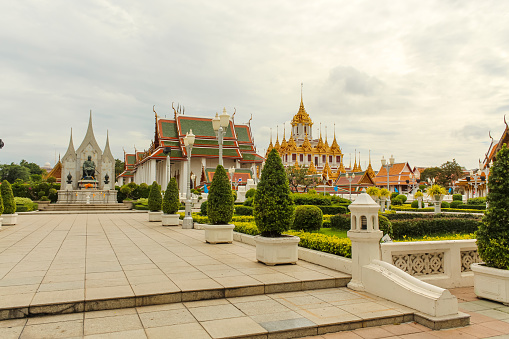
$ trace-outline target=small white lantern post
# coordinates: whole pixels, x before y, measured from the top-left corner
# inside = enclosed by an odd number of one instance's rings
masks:
[[[351,184],[355,177],[355,173],[352,173],[350,176],[349,173],[346,173],[346,177],[349,182],[349,198],[350,202],[352,200],[351,197]]]
[[[382,162],[382,167],[385,167],[387,174],[387,190],[390,191],[389,184],[389,173],[390,167],[391,169],[394,164],[395,160],[392,154],[390,158],[388,163],[385,158],[382,155],[381,164]],[[390,205],[390,199],[391,198],[387,199],[387,209],[389,209]]]
[[[379,207],[365,191],[357,196],[356,200],[352,203],[348,207],[351,212],[351,230],[347,232],[347,236],[351,239],[352,263],[352,278],[348,285],[349,288],[360,291],[364,291],[364,286],[362,282],[362,267],[371,263],[372,260],[381,260],[380,240],[383,236],[383,232],[379,230],[379,226],[378,213]]]
[[[219,164],[223,166],[223,138],[226,133],[227,129],[229,125],[229,120],[230,116],[227,113],[225,108],[224,107],[223,112],[220,116],[216,113],[216,115],[212,120],[213,128],[215,132],[218,139],[219,149]]]
[[[191,214],[191,194],[190,190],[191,180],[190,176],[191,170],[191,156],[192,148],[194,144],[195,140],[195,135],[193,134],[191,129],[184,138],[184,144],[186,149],[187,157],[187,165],[188,169],[187,178],[187,188],[185,206],[185,215],[182,226],[183,229],[193,229],[193,220]]]
[[[234,176],[235,171],[235,167],[232,166],[232,167],[228,169],[230,176],[231,185],[231,189],[233,190]]]

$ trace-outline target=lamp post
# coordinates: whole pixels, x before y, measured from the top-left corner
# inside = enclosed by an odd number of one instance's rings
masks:
[[[474,188],[473,197],[474,199],[477,195],[478,197],[477,187],[478,189],[478,180],[480,177],[480,173],[476,172],[475,175],[472,169],[470,172],[470,177],[473,177],[474,181],[473,186]]]
[[[187,165],[188,169],[187,182],[187,188],[185,206],[185,215],[182,226],[183,229],[193,229],[193,220],[191,214],[191,194],[190,190],[191,180],[190,176],[191,168],[191,156],[192,148],[194,144],[195,140],[195,135],[193,134],[191,129],[184,138],[184,144],[186,149],[187,157]]]
[[[383,167],[387,168],[386,169],[387,175],[387,190],[390,191],[389,184],[389,173],[390,167],[391,169],[394,164],[395,160],[393,156],[392,154],[390,158],[389,157],[389,162],[387,162],[383,155],[381,161]],[[390,199],[391,198],[387,199],[387,210],[390,206]]]
[[[229,171],[231,182],[231,188],[233,191],[233,187],[234,177],[235,169],[233,166],[227,171]]]
[[[353,180],[355,177],[355,173],[352,173],[350,176],[349,173],[346,173],[346,177],[349,182],[349,199],[351,202],[351,184]]]
[[[227,113],[225,108],[224,107],[223,112],[220,116],[216,112],[216,116],[212,119],[213,128],[215,132],[218,139],[219,149],[219,163],[222,167],[223,165],[223,138],[226,133],[227,129],[229,125],[229,120],[230,116]]]
[[[170,158],[171,148],[169,147],[165,147],[163,151],[163,152],[166,156],[166,176],[167,180],[166,184],[168,184],[170,181],[171,172],[170,169]]]

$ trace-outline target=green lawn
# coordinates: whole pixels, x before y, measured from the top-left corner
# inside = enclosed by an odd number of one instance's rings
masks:
[[[347,231],[341,230],[337,230],[329,228],[321,228],[320,230],[315,233],[319,233],[331,236],[335,236],[339,238],[346,238],[347,236]]]

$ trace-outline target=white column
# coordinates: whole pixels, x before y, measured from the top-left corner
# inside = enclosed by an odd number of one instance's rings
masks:
[[[149,164],[150,162],[150,184],[157,179],[156,174],[156,160],[154,159],[150,159]]]

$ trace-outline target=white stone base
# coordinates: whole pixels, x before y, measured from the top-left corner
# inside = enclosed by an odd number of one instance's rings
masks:
[[[371,264],[362,267],[362,284],[365,291],[403,305],[417,310],[434,317],[440,317],[458,314],[458,307],[457,298],[448,291],[430,284],[423,282],[390,264],[379,260],[373,260]],[[351,287],[349,283],[347,287]]]
[[[2,214],[3,221],[2,223],[4,226],[15,225],[17,224],[17,220],[18,214],[14,213],[16,214]]]
[[[481,264],[476,263],[471,265],[471,268],[474,273],[474,293],[479,297],[501,302],[505,304],[509,304],[509,270],[499,269],[485,266]]]
[[[113,190],[84,189],[83,189],[79,190],[59,190],[57,204],[114,204],[118,203],[117,198],[117,191],[113,189]]]
[[[149,222],[160,222],[162,221],[162,217],[163,213],[162,211],[158,211],[152,212],[150,211],[148,212],[149,216]]]
[[[301,238],[294,236],[283,236],[274,238],[259,236],[255,236],[256,250],[256,259],[260,262],[267,264],[265,265],[288,264],[295,264],[298,260],[298,244]]]
[[[178,226],[179,224],[179,217],[181,217],[177,214],[163,214],[162,217],[162,226]]]
[[[233,243],[233,230],[235,226],[231,224],[213,225],[207,224],[203,224],[203,228],[205,231],[205,241],[212,244],[223,243]]]

